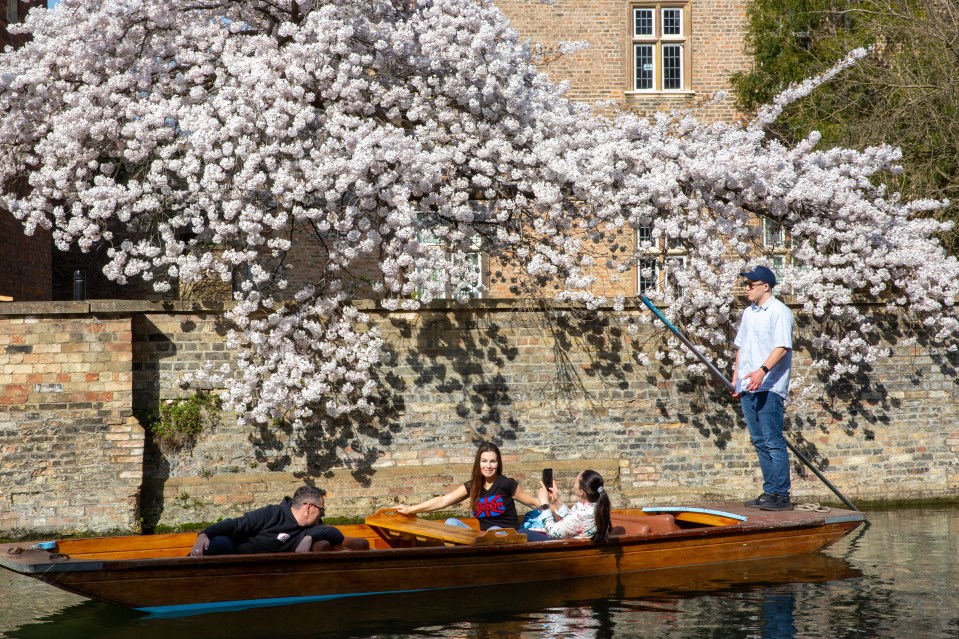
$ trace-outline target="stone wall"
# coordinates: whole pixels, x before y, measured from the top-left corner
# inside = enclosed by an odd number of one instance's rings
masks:
[[[143,431],[132,415],[131,334],[129,317],[97,317],[83,304],[12,304],[0,305],[0,453],[0,534],[56,531],[129,529],[136,526],[138,495],[142,481]]]
[[[299,442],[283,429],[242,429],[225,414],[188,450],[166,453],[141,435],[130,410],[149,411],[161,402],[191,394],[179,384],[181,374],[204,363],[229,361],[221,310],[215,306],[181,303],[0,304],[0,444],[3,448],[1,535],[17,530],[134,528],[140,516],[145,527],[214,520],[275,501],[306,480],[329,489],[330,516],[356,516],[403,501],[414,502],[445,491],[467,478],[477,441],[493,440],[504,450],[506,471],[533,490],[542,466],[551,466],[566,487],[578,471],[589,466],[606,476],[616,506],[751,497],[759,488],[759,472],[737,409],[718,385],[663,363],[645,367],[633,363],[634,350],[650,351],[661,333],[646,330],[630,341],[620,330],[621,316],[579,318],[568,309],[531,314],[504,302],[484,301],[461,309],[433,308],[414,313],[372,312],[389,345],[390,359],[381,372],[384,387],[379,418],[309,431]],[[862,379],[829,386],[787,409],[789,437],[853,502],[959,497],[959,358],[925,343],[901,347],[902,330],[896,317],[881,318],[893,351]],[[838,501],[815,476],[795,461],[794,496],[798,501]],[[812,327],[799,315],[795,372],[810,381]],[[81,353],[69,369],[58,358]],[[140,488],[140,511],[132,506]]]

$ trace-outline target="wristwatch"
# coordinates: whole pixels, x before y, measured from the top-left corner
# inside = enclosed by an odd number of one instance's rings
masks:
[[[765,365],[761,365],[760,368],[762,370],[767,374],[769,373],[769,367],[768,369]]]
[[[551,510],[550,509],[550,507],[548,503],[545,503],[541,505],[540,509],[543,511]]]

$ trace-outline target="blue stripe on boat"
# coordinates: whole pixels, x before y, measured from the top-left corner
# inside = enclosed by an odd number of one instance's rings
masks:
[[[136,609],[148,613],[152,617],[173,618],[208,613],[243,610],[253,608],[289,605],[333,600],[352,597],[421,592],[432,589],[413,589],[411,590],[375,592],[369,592],[293,597],[243,600],[149,607],[141,607]]]
[[[708,514],[722,516],[735,519],[741,521],[747,521],[747,517],[740,515],[716,510],[692,507],[647,507],[642,509],[645,513],[675,513],[688,512]]]

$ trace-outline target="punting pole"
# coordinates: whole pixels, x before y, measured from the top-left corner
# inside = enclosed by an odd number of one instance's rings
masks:
[[[735,387],[716,367],[713,363],[706,358],[665,316],[645,295],[641,295],[640,299],[664,324],[671,331],[677,336],[680,340],[709,370],[718,380],[722,381],[731,393],[735,392]],[[787,439],[786,444],[790,451],[795,455],[851,510],[858,511],[856,507],[832,484],[812,462],[791,443]]]

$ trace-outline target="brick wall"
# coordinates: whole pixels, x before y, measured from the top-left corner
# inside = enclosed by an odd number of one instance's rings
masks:
[[[383,367],[383,408],[377,419],[337,423],[324,432],[309,431],[298,441],[285,429],[242,429],[225,414],[190,450],[165,454],[141,434],[129,414],[190,393],[179,386],[179,375],[206,362],[221,363],[233,357],[222,341],[225,329],[217,308],[183,302],[146,304],[91,302],[89,316],[41,312],[39,304],[0,306],[0,437],[5,462],[0,477],[0,535],[12,530],[133,527],[137,523],[132,503],[139,485],[144,526],[209,521],[278,500],[306,479],[330,489],[330,514],[356,516],[403,501],[417,501],[447,490],[467,477],[477,441],[492,440],[502,445],[507,472],[532,489],[543,465],[555,468],[560,482],[568,482],[585,466],[605,475],[617,507],[754,496],[761,479],[738,409],[718,386],[660,363],[646,369],[630,361],[634,349],[650,349],[655,336],[647,330],[624,344],[617,318],[579,320],[563,309],[544,315],[519,312],[508,304],[488,302],[457,310],[435,308],[416,313],[373,313],[389,344],[390,362]],[[959,357],[921,342],[915,346],[894,346],[892,356],[875,363],[868,378],[827,389],[828,400],[788,406],[789,437],[854,502],[959,496]],[[794,460],[794,497],[801,501],[837,501],[823,484]],[[810,376],[812,329],[800,315],[795,362],[797,376]],[[890,345],[902,340],[896,318],[882,319]]]
[[[132,383],[130,318],[122,317],[103,319],[90,315],[85,304],[46,305],[38,316],[35,304],[5,304],[0,319],[0,449],[3,461],[0,467],[0,532],[5,533],[129,529],[135,525],[139,486],[142,480],[143,431],[131,416]]]

